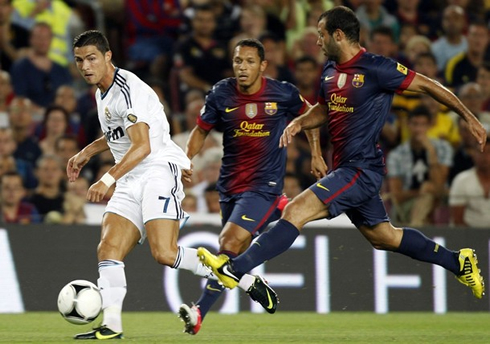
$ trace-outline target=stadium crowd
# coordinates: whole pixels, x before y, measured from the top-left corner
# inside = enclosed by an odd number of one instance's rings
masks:
[[[216,81],[232,76],[231,53],[236,42],[243,38],[257,38],[264,44],[268,65],[265,75],[297,86],[304,98],[314,105],[325,58],[317,44],[317,19],[322,12],[336,5],[346,5],[355,11],[362,25],[361,43],[369,52],[391,57],[410,69],[434,79],[451,89],[490,131],[490,1],[480,0],[240,0],[98,0],[93,2],[77,0],[0,0],[0,223],[86,223],[85,195],[90,184],[101,177],[114,163],[110,154],[102,154],[82,170],[83,176],[74,183],[67,183],[66,162],[86,144],[101,136],[94,97],[95,88],[86,85],[74,67],[72,51],[73,37],[87,29],[96,28],[105,32],[113,49],[116,65],[134,71],[158,93],[170,123],[172,137],[183,149],[204,103],[205,95]],[[394,223],[414,226],[455,224],[459,226],[488,227],[490,220],[490,147],[480,153],[464,122],[431,98],[405,92],[395,96],[390,117],[383,130],[380,144],[386,154],[387,172],[383,192]],[[194,159],[194,181],[186,184],[185,211],[198,213],[219,212],[216,187],[222,154],[221,135],[214,132],[206,138],[205,146]],[[285,191],[288,197],[293,197],[313,182],[310,170],[310,154],[306,136],[302,135],[289,145]],[[331,152],[327,127],[321,130],[321,143],[325,161],[331,164]],[[102,14],[103,28],[95,17]]]

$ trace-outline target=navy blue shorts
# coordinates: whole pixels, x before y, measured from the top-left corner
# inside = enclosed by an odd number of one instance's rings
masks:
[[[382,222],[388,222],[389,218],[379,193],[383,180],[383,175],[379,173],[366,169],[360,169],[353,167],[342,167],[333,171],[313,185],[309,189],[328,207],[329,213],[328,219],[334,218],[344,212],[358,229],[362,225],[371,227]]]
[[[220,203],[222,218],[222,223],[223,227],[227,222],[235,223],[250,232],[253,236],[258,234],[266,228],[269,223],[280,218],[280,211],[276,209],[281,196],[251,192],[244,192],[242,193],[229,196],[221,195],[220,199]]]

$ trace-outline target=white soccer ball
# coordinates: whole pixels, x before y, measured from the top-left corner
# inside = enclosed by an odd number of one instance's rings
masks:
[[[60,292],[58,298],[58,309],[64,319],[71,323],[80,325],[87,324],[95,320],[100,313],[102,308],[102,298],[98,287],[90,281],[82,280],[74,280],[63,287]]]

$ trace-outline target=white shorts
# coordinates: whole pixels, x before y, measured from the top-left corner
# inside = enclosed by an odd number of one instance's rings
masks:
[[[136,176],[128,174],[121,178],[117,181],[115,190],[106,207],[105,212],[115,213],[129,220],[137,227],[141,234],[140,244],[144,241],[146,236],[145,224],[149,221],[156,219],[172,219],[179,220],[186,219],[188,216],[181,207],[181,203],[185,196],[181,179],[181,170],[176,164],[168,163],[168,164],[152,167],[142,175]]]

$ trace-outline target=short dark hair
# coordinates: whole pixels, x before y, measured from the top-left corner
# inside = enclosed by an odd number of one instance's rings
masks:
[[[338,6],[333,8],[322,13],[317,21],[319,22],[325,18],[326,18],[326,26],[325,28],[329,35],[333,35],[333,34],[338,28],[344,33],[348,40],[355,43],[359,42],[360,30],[360,24],[358,19],[355,14],[350,8],[343,6]]]
[[[67,128],[68,128],[70,124],[70,116],[66,109],[63,107],[59,105],[49,105],[45,110],[43,116],[42,124],[45,125],[48,119],[50,113],[55,111],[59,111],[63,113],[66,122]]]
[[[101,31],[95,30],[88,30],[75,37],[73,44],[73,49],[84,46],[93,45],[103,54],[111,50],[109,43],[107,39]]]
[[[315,67],[318,66],[318,61],[317,63],[316,59],[309,55],[306,55],[299,58],[298,58],[294,61],[294,65],[295,67],[299,65],[300,64],[306,63],[310,63],[314,65]]]
[[[391,41],[395,42],[395,35],[393,29],[387,26],[378,26],[371,31],[370,36],[370,37],[372,40],[375,35],[380,35],[388,37],[392,40]]]
[[[421,59],[426,58],[430,59],[434,64],[437,64],[437,62],[436,58],[434,54],[430,52],[422,52],[416,56],[414,64],[418,64]]]
[[[235,50],[238,47],[249,47],[256,48],[261,62],[265,60],[265,50],[263,45],[258,39],[248,38],[247,39],[243,39],[238,42],[235,46]]]
[[[18,177],[20,180],[23,188],[24,186],[24,182],[22,176],[19,172],[15,171],[8,171],[4,173],[0,176],[0,186],[1,184],[2,186],[4,177]]]
[[[416,107],[411,111],[409,112],[408,117],[409,120],[416,117],[426,117],[430,123],[431,120],[432,122],[432,116],[428,108],[427,107],[423,105],[420,105]]]

